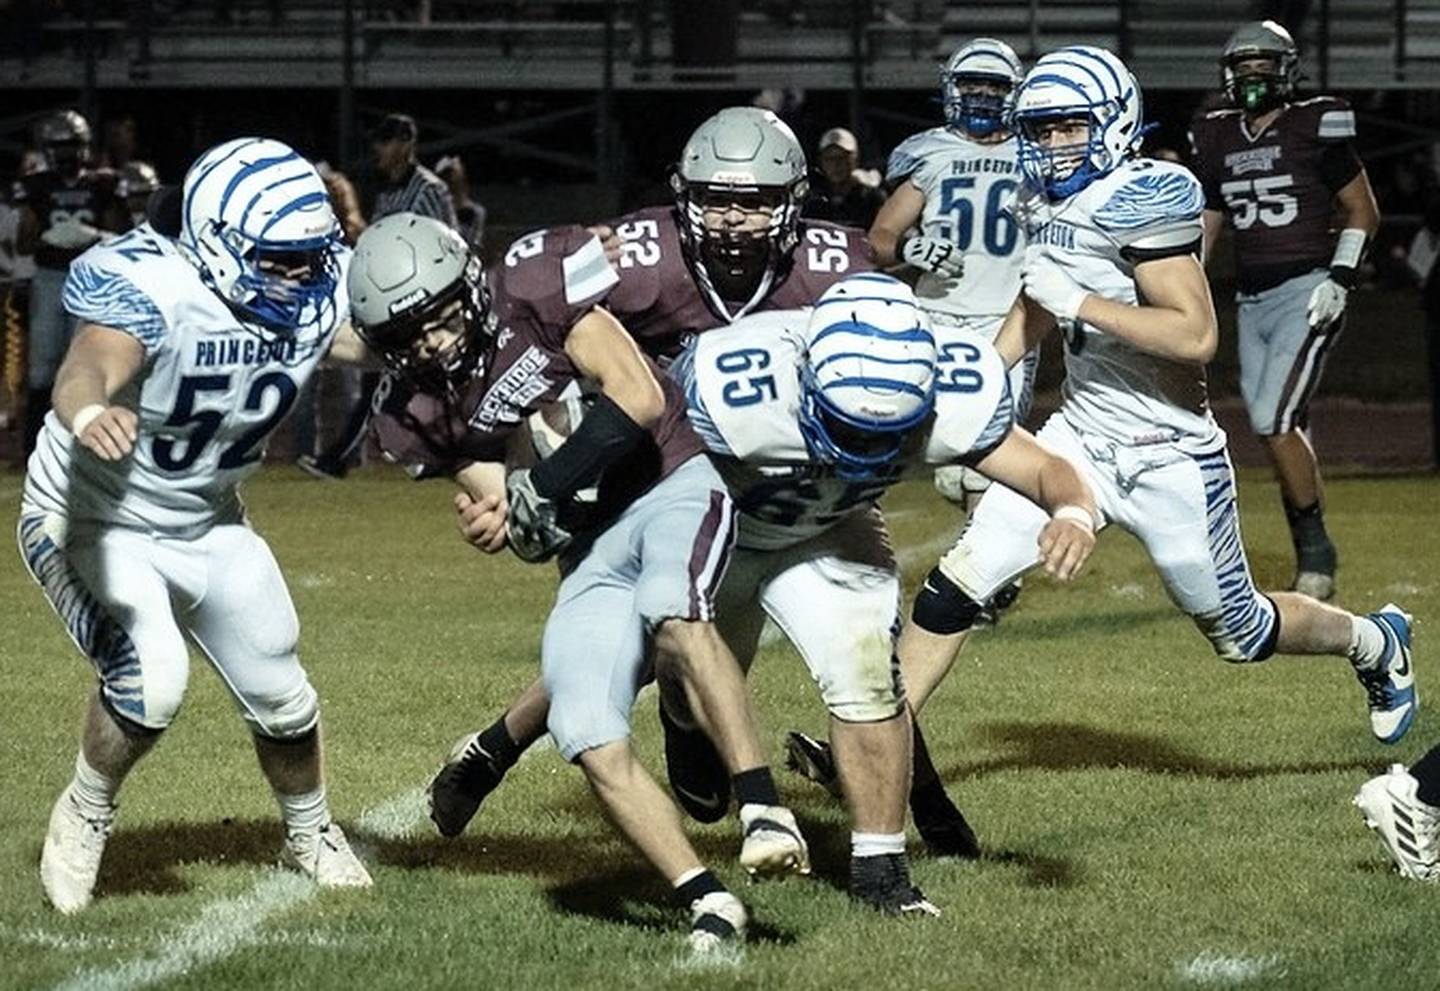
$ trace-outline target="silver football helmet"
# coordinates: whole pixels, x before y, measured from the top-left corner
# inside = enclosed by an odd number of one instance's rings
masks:
[[[474,371],[494,327],[482,266],[458,233],[438,220],[406,212],[385,217],[363,231],[355,246],[347,281],[353,326],[357,332],[397,375],[419,390],[445,396],[462,385]]]
[[[730,107],[722,110],[701,124],[689,138],[671,177],[689,262],[706,282],[721,279],[737,283],[756,283],[768,271],[773,272],[787,261],[798,240],[799,213],[808,187],[806,155],[792,130],[772,112],[753,107]],[[742,231],[715,229],[705,223],[706,208],[734,206],[749,211],[769,210],[769,221],[762,229]]]
[[[71,176],[75,175],[88,164],[90,156],[91,130],[89,123],[82,115],[73,110],[64,110],[43,118],[36,127],[36,139],[49,169]]]
[[[1220,62],[1222,88],[1233,105],[1251,113],[1263,113],[1293,98],[1300,76],[1298,47],[1287,29],[1272,19],[1243,24],[1232,33],[1225,46]],[[1241,63],[1267,62],[1265,69],[1254,66],[1241,69]]]

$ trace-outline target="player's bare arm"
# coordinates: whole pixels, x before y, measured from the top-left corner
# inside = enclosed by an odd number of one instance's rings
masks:
[[[898,250],[899,243],[904,234],[918,223],[925,205],[925,193],[907,179],[894,190],[881,208],[867,234],[867,238],[876,256],[877,263],[882,266],[894,265],[900,260]]]
[[[1341,217],[1341,228],[1362,230],[1368,238],[1373,238],[1378,230],[1380,217],[1374,193],[1366,172],[1363,168],[1351,180],[1336,193],[1336,201]]]
[[[1026,496],[1050,513],[1052,518],[1041,531],[1038,540],[1040,561],[1046,572],[1060,580],[1069,581],[1076,577],[1093,550],[1095,541],[1095,525],[1098,515],[1092,491],[1072,462],[1049,450],[1024,428],[1014,427],[998,446],[975,466],[987,476]]]
[[[597,307],[580,319],[571,330],[565,341],[565,350],[580,372],[599,385],[603,394],[617,406],[638,426],[648,428],[658,420],[664,410],[664,398],[659,384],[634,340],[609,312]]]
[[[1052,314],[1024,294],[1019,293],[994,340],[994,344],[1007,369],[1013,367],[1028,353],[1040,344],[1058,325]]]
[[[488,553],[497,553],[505,549],[507,540],[506,518],[508,510],[504,466],[498,463],[476,462],[468,465],[456,473],[454,477],[461,490],[455,494],[453,502],[457,513],[457,524],[464,539],[478,549]]]
[[[102,459],[114,461],[127,457],[137,438],[138,419],[135,412],[127,407],[111,404],[111,398],[133,380],[143,366],[145,355],[143,345],[133,336],[116,329],[84,322],[78,329],[64,361],[58,371],[52,398],[54,408],[61,421],[72,430],[79,443]]]
[[[1218,327],[1208,282],[1198,259],[1189,253],[1140,262],[1133,271],[1139,298],[1145,302],[1135,305],[1118,302],[1081,289],[1069,276],[1042,254],[1027,260],[1024,275],[1027,294],[1053,312],[1067,313],[1097,329],[1121,338],[1143,351],[1176,361],[1204,364],[1213,358],[1218,341]]]
[[[1203,231],[1202,252],[1201,260],[1203,265],[1207,265],[1213,252],[1225,220],[1225,213],[1220,210],[1205,209],[1202,214]]]
[[[325,359],[327,365],[338,365],[357,366],[377,370],[383,366],[379,359],[355,330],[351,322],[347,320],[337,329]]]

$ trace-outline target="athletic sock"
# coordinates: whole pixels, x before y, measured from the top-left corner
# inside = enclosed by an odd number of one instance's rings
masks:
[[[1428,805],[1440,808],[1440,745],[1436,745],[1419,759],[1410,769],[1410,774],[1418,780],[1417,797]]]
[[[1335,550],[1326,530],[1322,506],[1318,501],[1304,508],[1297,508],[1285,500],[1284,509],[1297,557],[1304,570],[1313,570],[1321,572],[1332,572],[1335,566]]]
[[[490,756],[492,765],[502,774],[514,765],[522,752],[520,745],[512,738],[505,725],[504,715],[480,734],[479,741],[481,745]]]
[[[732,779],[733,789],[739,805],[754,804],[766,806],[775,806],[780,804],[778,793],[770,768],[764,765],[735,774]]]
[[[688,909],[694,902],[708,894],[726,891],[724,886],[708,868],[698,867],[683,874],[673,882],[674,894],[677,902],[683,907]]]
[[[116,798],[121,782],[111,778],[90,766],[86,760],[83,751],[77,754],[74,779],[72,785],[72,794],[76,805],[86,819],[107,821],[113,817],[116,807]]]
[[[306,793],[287,794],[276,791],[275,795],[288,833],[299,833],[316,831],[328,825],[330,821],[324,786]]]
[[[905,853],[905,832],[893,833],[869,833],[852,831],[851,836],[852,857],[857,859]]]
[[[912,769],[912,779],[911,796],[940,785],[938,773],[933,763],[921,728],[917,721],[913,726]]]
[[[1366,616],[1352,616],[1352,632],[1347,654],[1352,664],[1357,670],[1366,671],[1376,668],[1384,655],[1386,648],[1386,638],[1378,622]]]

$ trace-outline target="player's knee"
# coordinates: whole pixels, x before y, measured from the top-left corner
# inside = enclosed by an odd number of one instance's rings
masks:
[[[1231,604],[1220,612],[1191,616],[1194,621],[1210,642],[1217,656],[1228,663],[1245,664],[1264,661],[1274,654],[1279,636],[1279,615],[1272,601],[1259,592],[1253,592],[1243,602]]]
[[[271,739],[284,740],[302,737],[314,730],[319,718],[318,696],[306,677],[302,677],[297,682],[279,693],[245,697],[243,709],[245,717],[254,733]]]
[[[846,722],[859,723],[881,722],[892,718],[904,709],[904,694],[898,659],[894,656],[891,637],[887,635],[869,643],[861,641],[838,653],[830,664],[823,664],[812,671],[827,709],[833,717]]]
[[[983,606],[969,596],[944,574],[937,566],[928,574],[912,608],[912,620],[921,629],[931,634],[943,636],[964,632],[972,627]]]
[[[627,740],[630,735],[629,713],[612,705],[573,693],[563,693],[552,698],[546,726],[563,758],[573,762],[611,744]]]

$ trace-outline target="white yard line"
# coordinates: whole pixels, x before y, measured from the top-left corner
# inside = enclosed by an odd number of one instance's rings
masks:
[[[265,944],[276,936],[259,931],[268,920],[315,896],[318,890],[311,880],[293,871],[268,869],[244,895],[210,902],[195,920],[164,937],[146,954],[114,966],[84,969],[55,987],[57,991],[127,991],[147,987],[202,969],[246,947]],[[416,788],[400,793],[363,812],[356,820],[357,829],[387,838],[401,838],[424,821],[426,813],[424,788]]]
[[[1176,964],[1176,974],[1181,980],[1205,986],[1235,986],[1262,978],[1270,979],[1283,978],[1286,974],[1281,956],[1271,954],[1259,956],[1230,955],[1207,950],[1200,953],[1190,960]]]

